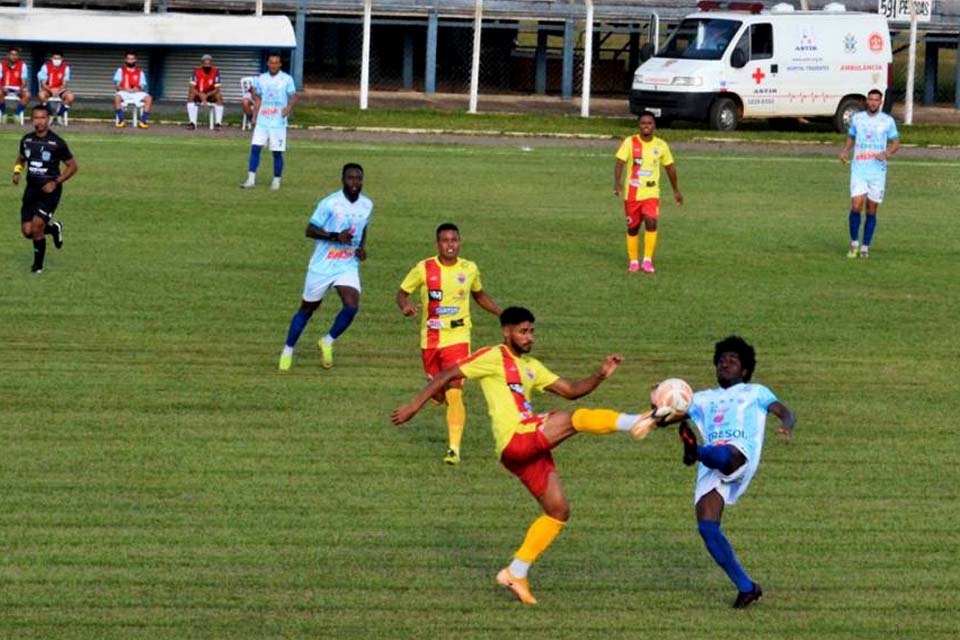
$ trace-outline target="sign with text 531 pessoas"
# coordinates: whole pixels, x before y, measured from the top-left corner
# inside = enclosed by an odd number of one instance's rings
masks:
[[[909,22],[911,18],[909,4],[911,0],[878,0],[878,13],[886,17],[889,22]],[[933,10],[933,4],[934,0],[912,0],[914,5],[918,22],[930,22]]]

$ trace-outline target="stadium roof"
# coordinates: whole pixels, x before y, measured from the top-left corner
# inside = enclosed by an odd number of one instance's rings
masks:
[[[4,41],[21,43],[45,42],[106,45],[152,45],[261,48],[296,48],[295,33],[288,17],[280,15],[257,17],[251,15],[239,16],[214,14],[157,13],[153,14],[107,11],[87,11],[67,9],[28,9],[0,7],[0,36]]]

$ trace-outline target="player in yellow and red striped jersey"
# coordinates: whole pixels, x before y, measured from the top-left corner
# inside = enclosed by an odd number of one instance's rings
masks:
[[[500,316],[500,309],[483,289],[479,270],[476,263],[460,258],[461,239],[458,227],[452,223],[443,223],[436,230],[437,255],[418,262],[402,281],[396,300],[401,312],[408,317],[415,316],[419,308],[410,302],[409,296],[421,288],[422,321],[421,338],[422,360],[429,381],[442,370],[454,365],[470,354],[471,319],[469,294],[478,305],[496,316]],[[452,381],[434,397],[439,404],[446,400],[449,447],[444,459],[445,464],[454,465],[460,463],[460,451],[466,415],[462,397],[462,378]]]
[[[459,363],[442,371],[410,402],[394,410],[391,421],[398,426],[410,420],[433,395],[459,378],[478,379],[488,407],[498,456],[503,466],[520,480],[538,502],[543,512],[530,526],[521,546],[515,553],[511,563],[497,574],[497,582],[507,588],[524,604],[537,604],[530,590],[527,574],[532,563],[552,543],[569,519],[570,509],[550,451],[565,440],[581,432],[600,435],[629,430],[636,438],[643,438],[657,426],[657,416],[651,410],[640,414],[628,414],[606,409],[580,409],[536,414],[530,402],[532,391],[547,391],[570,400],[578,399],[592,392],[617,369],[622,360],[620,355],[609,355],[596,373],[581,380],[568,381],[553,373],[537,360],[529,356],[534,340],[534,315],[526,308],[508,307],[500,316],[503,344],[481,349]]]
[[[678,181],[672,154],[666,142],[653,134],[656,128],[654,115],[645,111],[638,119],[638,134],[625,138],[616,153],[614,177],[614,195],[623,197],[627,228],[627,247],[630,273],[641,269],[639,258],[639,231],[641,222],[645,225],[643,271],[654,274],[653,257],[657,239],[657,223],[659,215],[660,194],[659,183],[661,165],[665,170],[670,180],[676,204],[683,205],[683,197],[678,187]],[[629,171],[624,176],[624,169],[628,165]]]

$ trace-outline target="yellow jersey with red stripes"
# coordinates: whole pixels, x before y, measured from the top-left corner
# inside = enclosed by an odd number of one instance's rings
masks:
[[[399,287],[410,295],[419,288],[422,308],[421,349],[443,348],[458,343],[470,343],[470,329],[472,325],[470,309],[470,293],[483,290],[479,269],[476,264],[459,257],[454,265],[444,266],[438,257],[432,257],[421,261],[411,269]]]
[[[498,457],[515,433],[533,432],[542,422],[542,418],[534,412],[530,399],[533,389],[541,392],[560,378],[533,357],[514,355],[506,345],[480,349],[457,365],[465,378],[479,380],[487,404]]]
[[[643,141],[638,133],[624,139],[616,153],[616,158],[627,165],[624,177],[623,191],[624,201],[637,201],[660,197],[659,183],[661,166],[668,166],[673,164],[674,160],[669,147],[665,141],[655,136],[648,142]]]

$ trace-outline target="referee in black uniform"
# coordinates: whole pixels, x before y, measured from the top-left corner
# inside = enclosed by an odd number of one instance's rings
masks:
[[[13,184],[18,185],[22,174],[26,169],[27,181],[23,195],[21,213],[21,227],[24,237],[33,241],[34,249],[33,273],[42,273],[46,248],[45,234],[52,234],[55,247],[61,249],[63,242],[62,223],[50,221],[60,201],[63,183],[77,172],[78,165],[64,140],[49,129],[49,112],[45,106],[39,105],[32,109],[33,132],[26,135],[20,140],[19,153],[13,172]],[[64,173],[60,172],[61,161],[66,167]]]

